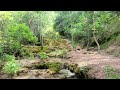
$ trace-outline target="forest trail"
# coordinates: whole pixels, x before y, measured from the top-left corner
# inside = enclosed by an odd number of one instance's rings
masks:
[[[92,70],[89,72],[92,77],[95,77],[97,79],[106,79],[105,68],[105,67],[109,66],[116,69],[120,69],[120,58],[115,57],[111,55],[108,55],[103,52],[99,53],[96,51],[88,51],[84,49],[83,49],[79,51],[71,51],[70,54],[71,58],[69,60],[70,62],[77,63],[79,67],[87,66],[92,67]]]
[[[88,51],[84,49],[83,49],[79,51],[71,51],[70,53],[70,57],[71,55],[70,61],[76,63],[81,67],[81,66],[85,66],[93,64],[103,67],[103,66],[107,66],[107,65],[111,66],[115,68],[120,68],[120,58],[115,57],[111,55],[107,55],[104,53],[103,52],[100,54],[96,51]]]

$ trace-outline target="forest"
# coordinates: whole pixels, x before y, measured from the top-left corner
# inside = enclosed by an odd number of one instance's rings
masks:
[[[0,79],[120,79],[120,11],[0,11]]]

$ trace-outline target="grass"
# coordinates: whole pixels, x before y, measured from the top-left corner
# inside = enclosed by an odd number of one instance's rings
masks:
[[[105,79],[120,79],[120,69],[116,69],[109,66],[106,66],[105,69],[104,68],[107,78]]]
[[[48,55],[52,57],[58,57],[63,58],[64,56],[67,52],[67,50],[65,49],[61,49],[63,50],[56,50],[52,52],[51,51]]]
[[[42,53],[39,53],[41,59],[45,59],[49,58],[47,54],[44,52],[40,52]]]

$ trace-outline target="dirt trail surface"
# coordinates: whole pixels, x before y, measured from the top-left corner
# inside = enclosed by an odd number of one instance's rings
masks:
[[[70,52],[71,59],[70,57],[69,61],[72,62],[76,63],[80,66],[79,67],[85,66],[89,66],[93,68],[90,72],[90,74],[94,77],[98,79],[105,79],[106,77],[104,70],[104,67],[109,66],[114,67],[112,68],[120,69],[120,58],[114,57],[112,55],[108,55],[103,52],[99,53],[96,51],[88,51],[84,49],[83,49],[79,51],[74,51]]]
[[[83,50],[78,51],[74,51],[70,52],[70,54],[71,58],[69,60],[72,62],[77,63],[80,67],[83,66],[88,66],[86,65],[94,64],[102,67],[105,66],[109,65],[116,68],[120,68],[120,58],[114,57],[110,55],[106,55],[106,54],[102,52],[101,54],[96,51],[88,51],[83,49]]]

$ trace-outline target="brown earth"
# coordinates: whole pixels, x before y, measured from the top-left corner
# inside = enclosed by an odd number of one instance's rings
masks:
[[[106,78],[104,70],[104,67],[109,66],[110,66],[114,68],[120,69],[120,58],[114,57],[111,55],[105,54],[105,53],[101,51],[101,53],[99,53],[96,51],[88,51],[84,49],[81,50],[73,51],[70,52],[71,59],[70,57],[69,61],[72,62],[76,63],[80,66],[79,67],[85,66],[89,66],[93,68],[89,71],[89,75],[90,74],[94,77],[98,79],[104,79]]]

